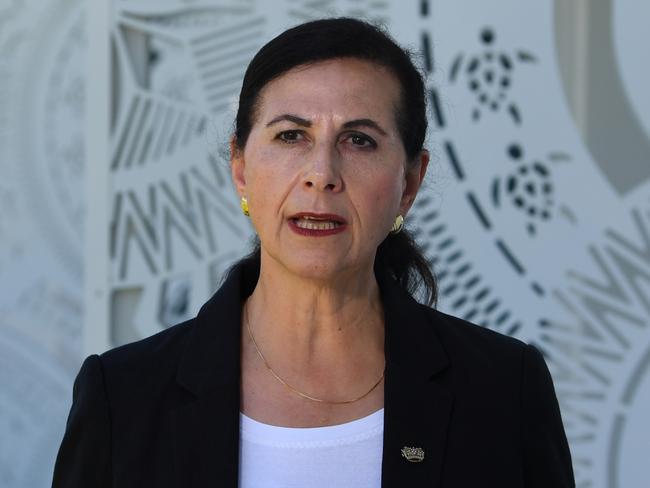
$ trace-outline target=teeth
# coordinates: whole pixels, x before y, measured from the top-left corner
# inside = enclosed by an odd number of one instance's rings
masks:
[[[304,216],[300,218],[303,219],[308,220],[321,221],[325,221],[325,219],[321,219],[316,217],[308,216]]]
[[[297,226],[304,229],[317,230],[328,230],[333,229],[341,225],[340,223],[331,221],[315,220],[309,217],[303,217],[295,221]]]

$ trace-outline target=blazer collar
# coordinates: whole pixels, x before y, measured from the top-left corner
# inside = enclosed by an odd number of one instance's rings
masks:
[[[241,313],[244,300],[252,293],[258,278],[258,271],[245,264],[239,264],[231,270],[218,290],[201,308],[196,318],[178,370],[177,381],[191,392],[200,396],[209,392],[220,386],[226,385],[234,381],[239,382],[240,376]]]
[[[440,320],[445,320],[440,314],[433,314],[417,302],[393,280],[389,277],[377,275],[383,303],[386,333],[385,352],[387,364],[384,391],[384,427],[382,473],[382,487],[424,486],[437,487],[441,485],[448,426],[452,407],[452,395],[444,382],[443,373],[449,364],[449,359],[436,332],[436,323],[431,319],[434,315]],[[403,453],[411,447],[423,454],[423,459],[417,462],[408,459]]]
[[[386,275],[376,274],[384,310],[385,332],[385,352],[387,364],[398,368],[411,377],[427,380],[443,370],[448,366],[449,361],[446,353],[434,330],[434,326],[428,318],[426,308],[420,304],[393,279]]]
[[[390,277],[377,275],[384,309],[386,370],[385,382],[384,443],[382,470],[382,486],[437,486],[440,482],[448,422],[451,412],[452,396],[439,378],[450,362],[435,331],[436,324],[430,319],[431,315]],[[178,369],[177,382],[196,396],[196,402],[188,404],[176,417],[180,469],[184,471],[197,463],[208,463],[197,470],[194,466],[194,477],[202,473],[196,485],[212,483],[221,486],[237,486],[238,451],[241,311],[243,300],[253,292],[260,271],[247,264],[238,264],[228,275],[221,287],[199,311]],[[420,462],[411,462],[401,454],[404,447],[421,448],[425,458]],[[186,476],[179,480],[187,486],[194,486]],[[221,452],[221,459],[215,455],[215,449]]]
[[[200,310],[192,326],[179,366],[176,377],[177,383],[193,394],[194,398],[171,413],[172,430],[174,434],[175,486],[186,488],[198,488],[213,486],[236,488],[238,484],[239,450],[240,374],[240,330],[242,301],[253,291],[257,277],[244,266],[239,264],[228,276],[226,280],[213,296]]]

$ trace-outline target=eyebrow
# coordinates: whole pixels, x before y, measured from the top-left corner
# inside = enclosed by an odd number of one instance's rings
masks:
[[[372,119],[366,118],[362,119],[356,119],[344,123],[343,127],[347,129],[353,128],[366,127],[371,128],[383,135],[387,135],[386,131],[382,129],[380,125]],[[275,117],[265,125],[268,127],[281,121],[289,121],[304,127],[311,127],[313,122],[298,116],[290,114],[283,114]]]
[[[308,120],[295,115],[288,114],[285,114],[274,117],[271,121],[266,124],[266,128],[270,126],[281,121],[287,120],[301,126],[307,127],[311,127],[312,123]]]

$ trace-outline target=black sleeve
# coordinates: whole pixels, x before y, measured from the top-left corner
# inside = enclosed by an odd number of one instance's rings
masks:
[[[551,375],[542,355],[535,347],[527,345],[523,355],[523,378],[522,393],[524,464],[524,487],[529,488],[574,488],[575,484],[570,452]]]
[[[76,378],[73,389],[73,403],[69,414],[63,439],[57,456],[53,478],[52,488],[102,488],[111,486],[110,454],[111,450],[111,434],[110,417],[101,359],[95,354],[85,360]]]

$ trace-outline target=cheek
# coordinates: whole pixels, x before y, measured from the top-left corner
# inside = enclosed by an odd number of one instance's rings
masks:
[[[401,186],[399,183],[399,176],[393,173],[377,177],[372,181],[367,181],[365,186],[369,191],[366,196],[365,201],[365,213],[368,219],[376,223],[375,225],[379,231],[388,224],[386,222],[392,223],[398,212],[401,195]]]
[[[404,178],[404,174],[399,168],[377,175],[373,185],[375,192],[374,192],[376,200],[382,207],[386,207],[394,211],[398,208],[403,189],[402,182]]]
[[[277,216],[281,213],[291,186],[295,178],[295,167],[278,151],[273,148],[260,147],[253,150],[248,154],[247,178],[247,192],[249,196],[249,201],[251,212],[251,222],[260,236],[267,236],[276,232],[279,221]]]
[[[281,162],[273,150],[266,149],[262,149],[251,154],[247,160],[249,163],[246,169],[246,179],[248,188],[251,193],[255,193],[260,199],[266,199],[275,194],[278,189],[286,179],[286,167]]]

